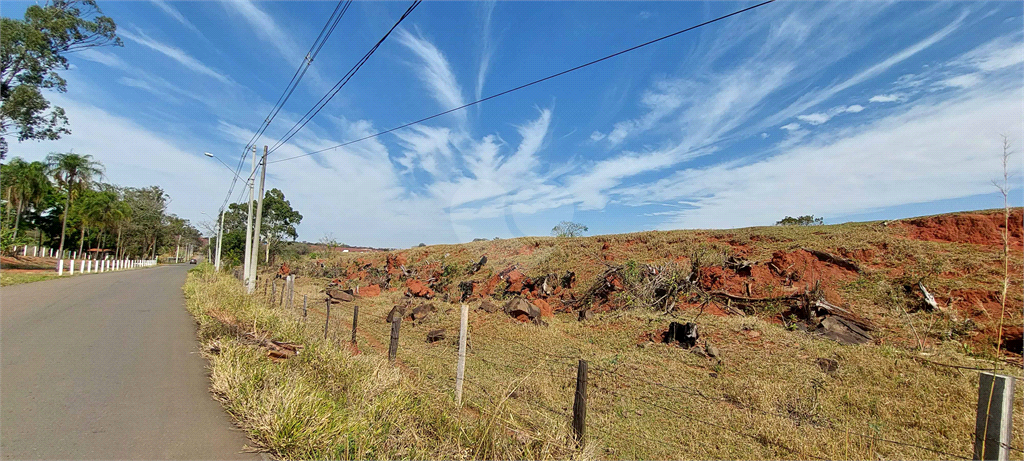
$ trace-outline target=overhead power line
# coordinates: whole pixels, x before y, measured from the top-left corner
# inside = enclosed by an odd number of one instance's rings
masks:
[[[769,0],[762,2],[669,34],[576,66],[571,68],[527,83],[474,101],[427,117],[340,144],[307,153],[275,160],[267,163],[277,163],[317,154],[349,145],[383,135],[451,113],[531,86],[575,71],[615,57],[653,44],[693,30],[766,5],[774,2],[777,0]]]
[[[294,136],[314,117],[320,112],[340,90],[343,86],[344,87],[366,62],[376,51],[379,47],[398,26],[420,4],[422,0],[415,0],[408,8],[405,12],[388,31],[327,93],[308,111],[303,116],[274,146],[270,148],[270,153],[274,152]]]
[[[352,0],[339,0],[334,9],[299,65],[286,87],[270,112],[244,147],[235,170],[235,179],[233,179],[225,198],[222,208],[226,207],[237,183],[237,180],[249,151],[263,134],[283,107],[297,87],[319,53],[352,3]]]

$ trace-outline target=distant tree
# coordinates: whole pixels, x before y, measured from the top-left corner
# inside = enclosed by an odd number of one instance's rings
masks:
[[[487,241],[487,239],[483,238],[475,238],[471,241],[476,242],[483,241]]]
[[[51,189],[51,185],[46,175],[46,165],[41,162],[27,162],[17,157],[2,167],[3,180],[2,191],[7,203],[6,222],[10,225],[10,214],[12,210],[16,212],[13,225],[13,239],[17,238],[21,218],[27,207],[39,205]]]
[[[425,243],[421,243],[416,246],[418,247],[425,247],[426,245]]]
[[[823,218],[816,218],[812,215],[806,215],[795,218],[787,216],[775,224],[779,226],[798,225],[802,226],[817,225],[823,225]]]
[[[26,9],[23,20],[6,17],[0,18],[0,137],[0,159],[5,158],[8,148],[5,136],[16,134],[19,141],[31,140],[55,140],[70,132],[64,110],[59,107],[51,107],[40,89],[53,89],[59,92],[66,92],[66,81],[55,71],[69,69],[66,54],[92,47],[108,45],[122,46],[122,42],[116,35],[116,25],[111,18],[104,16],[94,0],[54,0],[42,5],[31,5]]]
[[[88,189],[96,178],[102,176],[104,170],[102,164],[93,160],[91,155],[83,155],[71,153],[51,153],[46,158],[48,171],[65,194],[65,202],[59,250],[63,253],[66,232],[67,218],[73,201],[82,191]]]
[[[562,221],[552,229],[551,234],[557,237],[579,237],[588,231],[588,227],[579,223],[566,221]]]

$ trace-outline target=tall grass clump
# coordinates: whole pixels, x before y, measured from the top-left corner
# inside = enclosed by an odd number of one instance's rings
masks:
[[[286,459],[505,458],[519,459],[549,457],[568,458],[574,455],[561,438],[534,443],[521,443],[492,423],[507,417],[496,410],[494,415],[467,415],[457,409],[449,395],[413,373],[388,363],[385,358],[372,352],[355,355],[348,349],[324,338],[321,320],[304,323],[302,318],[272,307],[259,297],[244,295],[244,288],[232,277],[217,274],[205,265],[192,270],[185,287],[188,308],[196,319],[203,352],[210,362],[211,390],[259,448]],[[300,344],[304,347],[299,354],[289,359],[273,361],[253,337]]]

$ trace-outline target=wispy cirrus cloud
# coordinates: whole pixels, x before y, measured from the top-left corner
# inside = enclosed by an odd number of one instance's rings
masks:
[[[152,3],[165,13],[183,25],[197,34],[202,35],[193,23],[186,18],[176,9],[165,1],[163,0],[149,0]]]
[[[119,30],[118,35],[131,41],[137,43],[160,53],[176,61],[182,65],[198,73],[206,75],[215,79],[225,84],[233,84],[232,80],[223,74],[204,64],[200,61],[179,48],[156,41],[137,28],[135,34],[126,30]]]
[[[449,62],[442,52],[431,42],[419,34],[415,35],[400,27],[397,31],[397,37],[400,43],[412,52],[420,61],[415,74],[427,87],[431,95],[439,104],[440,108],[445,110],[464,105],[465,103],[461,86],[459,85]],[[463,122],[466,117],[465,111],[458,111],[452,115]]]

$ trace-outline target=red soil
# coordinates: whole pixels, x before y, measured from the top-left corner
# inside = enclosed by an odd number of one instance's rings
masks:
[[[738,273],[732,269],[716,266],[702,268],[699,283],[702,288],[709,291],[723,291],[734,295],[758,298],[782,296],[792,293],[796,290],[813,288],[819,282],[826,299],[835,303],[843,302],[835,288],[838,283],[856,278],[858,274],[847,269],[824,262],[805,250],[797,250],[792,252],[775,251],[770,261],[752,264],[748,272]]]
[[[975,214],[958,214],[919,218],[903,221],[902,226],[907,229],[911,238],[924,241],[966,243],[984,245],[1002,245],[1001,232],[1004,228],[1004,217],[1003,213]],[[1013,209],[1010,214],[1010,242],[1012,246],[1020,247],[1024,245],[1024,212],[1020,209]]]
[[[379,285],[373,284],[375,285],[371,285],[364,287],[360,288],[359,295],[363,297],[375,297],[381,294],[381,289]]]
[[[386,260],[386,268],[388,273],[392,275],[397,275],[402,273],[401,268],[399,268],[407,263],[406,257],[402,254],[396,253],[392,253],[387,255]]]
[[[412,296],[416,297],[431,298],[434,296],[434,291],[418,280],[414,279],[410,279],[406,281],[407,293]]]
[[[549,303],[543,299],[536,299],[532,301],[533,305],[537,307],[540,311],[542,317],[553,317],[553,310]]]

